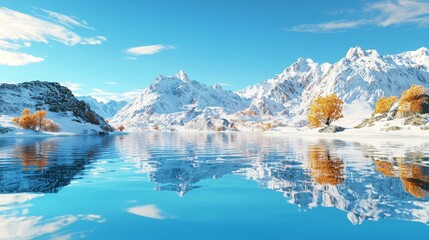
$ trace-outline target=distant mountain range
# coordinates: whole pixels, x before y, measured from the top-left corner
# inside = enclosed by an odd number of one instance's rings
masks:
[[[116,113],[124,107],[127,103],[126,101],[116,101],[110,100],[110,101],[106,103],[97,101],[96,99],[90,96],[80,96],[76,98],[79,100],[84,101],[91,107],[91,109],[94,111],[104,118],[108,118],[109,119],[113,117]]]
[[[259,119],[276,118],[284,119],[289,125],[305,125],[309,107],[312,101],[316,96],[334,93],[340,97],[346,104],[345,109],[349,108],[344,117],[349,117],[353,114],[363,117],[370,112],[371,108],[381,96],[399,95],[413,84],[429,87],[429,50],[425,48],[393,55],[380,55],[376,50],[364,50],[358,47],[354,47],[349,50],[344,58],[333,64],[327,63],[319,64],[309,59],[300,59],[273,78],[236,92],[225,90],[219,85],[208,86],[189,78],[183,71],[173,76],[158,76],[153,83],[144,90],[141,95],[121,109],[111,120],[112,125],[124,124],[130,129],[141,129],[155,124],[166,129],[173,128],[187,128],[186,124],[197,117],[210,120],[210,117],[223,118],[230,120],[236,112],[251,112],[256,114]]]
[[[382,96],[399,95],[413,84],[429,87],[429,50],[425,48],[393,55],[381,55],[374,50],[366,50],[356,47],[350,49],[344,58],[333,64],[326,63],[318,64],[309,59],[300,59],[273,78],[236,92],[225,90],[219,85],[209,86],[190,79],[183,70],[172,76],[158,76],[153,83],[143,90],[140,96],[128,103],[111,101],[107,103],[99,102],[90,96],[75,98],[71,91],[57,83],[50,83],[37,81],[18,84],[0,84],[0,114],[15,116],[24,108],[37,109],[43,108],[55,113],[67,114],[77,122],[88,122],[88,112],[95,112],[102,127],[107,127],[104,118],[111,118],[110,122],[113,126],[124,125],[128,131],[149,129],[172,130],[225,130],[243,126],[246,121],[257,123],[275,120],[291,126],[305,126],[307,122],[306,117],[311,103],[316,96],[334,93],[345,101],[344,112],[345,119],[362,119],[368,117],[375,103]]]

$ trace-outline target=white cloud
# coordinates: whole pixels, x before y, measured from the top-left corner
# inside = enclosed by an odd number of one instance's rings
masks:
[[[82,37],[70,29],[65,25],[71,25],[88,28],[89,26],[83,22],[78,22],[75,18],[73,23],[71,16],[68,20],[67,16],[58,13],[50,12],[48,13],[47,10],[41,10],[45,13],[47,13],[50,18],[55,18],[57,21],[49,21],[3,7],[0,10],[0,50],[2,50],[2,58],[1,65],[14,66],[19,66],[31,63],[40,62],[44,60],[43,58],[30,55],[26,53],[18,52],[9,52],[9,56],[13,58],[4,58],[5,54],[10,50],[18,50],[25,47],[30,47],[32,42],[44,43],[47,44],[51,40],[59,42],[66,45],[71,46],[78,44],[87,44],[91,45],[100,44],[107,39],[101,36],[91,37],[88,38]],[[57,24],[61,20],[63,25]]]
[[[88,95],[94,98],[98,101],[105,102],[105,103],[111,100],[118,101],[128,101],[132,100],[141,94],[143,90],[139,89],[137,89],[130,91],[122,93],[120,93],[108,92],[101,89],[92,89],[92,91]]]
[[[414,25],[418,27],[429,27],[429,2],[426,2],[414,0],[397,0],[389,1],[385,0],[385,1],[367,4],[360,12],[361,18],[355,19],[346,19],[314,24],[305,24],[294,26],[290,31],[303,32],[324,32],[341,31],[365,26],[386,27],[391,26],[406,25],[404,24]]]
[[[85,38],[82,42],[81,44],[95,45],[99,45],[103,43],[103,42],[107,40],[108,39],[102,36],[95,36],[97,37]]]
[[[32,63],[35,63],[42,62],[45,58],[37,57],[24,53],[7,51],[0,49],[0,65],[13,66],[20,66]]]
[[[34,8],[37,10],[39,10],[47,14],[47,18],[53,21],[63,25],[71,27],[74,26],[90,29],[94,30],[94,28],[88,25],[88,23],[79,19],[75,17],[69,16],[55,12],[44,9],[40,9]]]
[[[133,47],[126,50],[126,53],[137,56],[144,55],[151,55],[159,52],[163,50],[175,49],[175,47],[161,44],[157,44],[159,45],[153,45],[143,46]]]
[[[128,212],[136,215],[148,218],[157,219],[165,219],[165,218],[161,213],[160,209],[155,205],[142,205],[144,206],[140,206],[129,208],[127,210]]]
[[[73,93],[77,91],[81,90],[82,86],[84,86],[84,84],[77,83],[67,82],[63,82],[60,84],[66,87],[72,91]]]

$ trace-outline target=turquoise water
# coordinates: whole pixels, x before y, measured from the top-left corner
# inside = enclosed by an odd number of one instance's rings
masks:
[[[0,239],[251,239],[428,239],[429,229],[429,140],[376,140],[356,142],[352,141],[291,138],[283,136],[239,133],[235,134],[161,133],[154,132],[121,136],[32,139],[0,139]]]

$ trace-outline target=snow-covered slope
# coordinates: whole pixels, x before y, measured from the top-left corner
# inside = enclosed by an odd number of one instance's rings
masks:
[[[152,84],[145,89],[142,94],[133,101],[128,104],[113,117],[110,122],[114,125],[124,124],[129,129],[135,129],[148,128],[152,127],[156,124],[161,128],[167,128],[181,126],[198,116],[202,115],[211,116],[217,116],[227,114],[231,114],[246,107],[250,102],[242,98],[232,91],[223,90],[221,86],[217,85],[211,87],[190,79],[183,71],[181,71],[173,76],[158,76]]]
[[[160,76],[134,101],[130,103],[115,115],[111,123],[115,125],[124,124],[130,129],[150,129],[155,125],[163,129],[190,129],[180,127],[200,116],[206,119],[213,116],[224,118],[233,123],[241,123],[245,121],[265,121],[271,118],[283,121],[288,125],[303,126],[307,124],[306,118],[311,102],[318,96],[334,93],[344,100],[344,118],[339,124],[346,126],[354,126],[358,124],[365,118],[369,116],[375,103],[382,96],[399,95],[413,84],[429,87],[429,50],[424,48],[395,55],[380,55],[376,50],[364,50],[358,47],[354,47],[349,50],[344,58],[333,64],[327,63],[319,64],[309,59],[301,58],[281,73],[270,79],[244,89],[235,93],[223,90],[220,86],[209,87],[203,84],[190,80],[182,71],[171,77]],[[249,113],[257,115],[249,119]],[[236,118],[241,114],[242,118]]]
[[[77,97],[78,100],[85,101],[90,106],[92,110],[104,118],[111,118],[120,110],[128,103],[125,101],[118,101],[110,100],[110,101],[106,103],[97,101],[96,99],[90,96],[81,96]]]
[[[75,134],[86,134],[97,133],[104,130],[111,130],[111,127],[105,122],[103,118],[93,112],[85,102],[77,100],[69,89],[57,83],[36,81],[14,84],[0,84],[0,127],[6,127],[11,128],[16,127],[12,122],[12,118],[20,115],[21,111],[28,107],[32,112],[38,110],[43,109],[47,111],[47,118],[51,119],[60,124],[63,132]],[[35,132],[18,129],[7,133],[6,135],[41,135]]]
[[[314,62],[310,59],[300,59],[282,72],[273,78],[238,92],[243,98],[252,99],[252,103],[249,108],[263,115],[269,114],[274,115],[282,114],[291,117],[303,116],[307,114],[310,104],[316,96],[334,93],[342,98],[346,103],[354,106],[348,113],[356,112],[362,116],[362,111],[357,111],[356,107],[360,106],[363,110],[367,110],[382,96],[399,95],[413,84],[429,86],[429,50],[424,48],[395,55],[382,56],[374,50],[366,50],[356,47],[350,49],[344,58],[333,64],[326,63],[320,64]]]

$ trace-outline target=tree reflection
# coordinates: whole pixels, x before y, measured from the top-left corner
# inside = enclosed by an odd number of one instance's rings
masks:
[[[375,169],[381,173],[385,176],[390,177],[394,177],[396,176],[394,172],[394,166],[392,163],[385,161],[380,160],[376,160],[374,161],[375,167]]]
[[[32,193],[36,192],[41,193],[51,193],[58,192],[61,188],[70,184],[72,180],[78,177],[87,169],[89,164],[98,159],[102,149],[109,148],[112,138],[108,137],[84,137],[80,138],[30,139],[21,140],[19,139],[13,139],[3,142],[5,143],[0,149],[3,155],[2,161],[0,161],[0,193],[18,193],[27,192]]]
[[[48,154],[53,152],[57,149],[58,145],[55,141],[45,141],[41,142],[34,142],[33,144],[16,146],[14,148],[14,152],[13,157],[21,160],[21,165],[23,166],[23,170],[29,170],[33,167],[35,167],[37,171],[42,169],[48,165]]]
[[[423,172],[423,167],[418,165],[414,163],[399,163],[399,175],[405,191],[411,194],[417,198],[423,198],[428,195],[429,179],[428,175]]]
[[[374,162],[377,170],[385,176],[392,177],[398,177],[400,180],[405,191],[410,194],[416,198],[424,198],[429,195],[429,179],[428,168],[417,164],[418,160],[413,158],[412,160],[401,157],[397,157],[392,159],[394,163],[377,159]]]
[[[313,178],[317,183],[321,184],[336,185],[340,184],[344,182],[344,177],[342,172],[344,168],[344,164],[342,160],[335,155],[330,153],[327,147],[322,144],[316,144],[310,146],[308,150],[309,151],[308,155],[310,164],[310,173]]]

